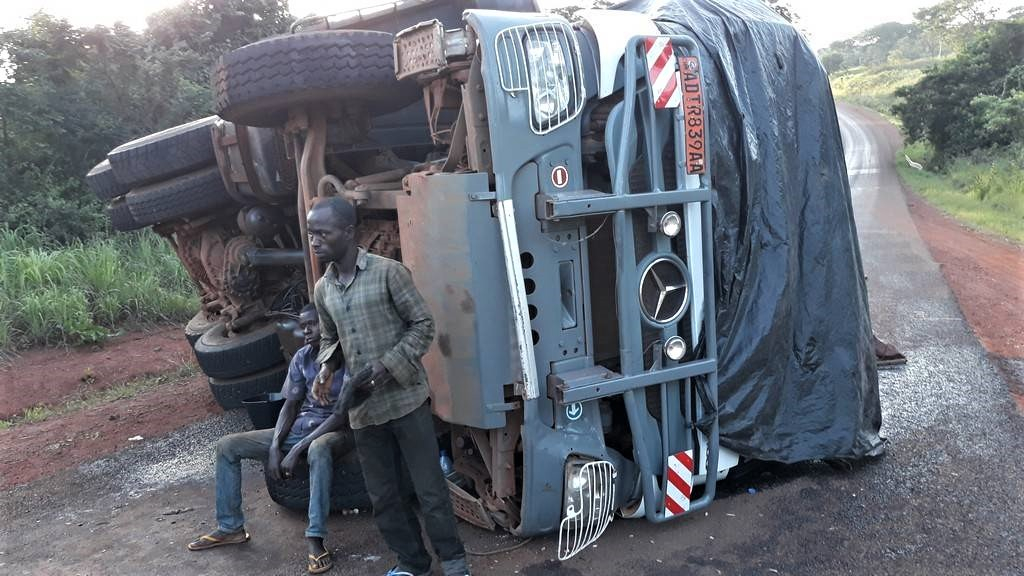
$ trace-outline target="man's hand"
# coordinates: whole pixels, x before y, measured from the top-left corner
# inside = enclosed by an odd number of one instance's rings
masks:
[[[315,379],[312,392],[315,399],[322,405],[328,404],[331,385],[335,371],[326,363],[324,363]]]
[[[276,446],[271,446],[268,456],[267,465],[267,469],[271,477],[276,481],[281,481],[281,463],[282,457],[280,449]]]
[[[372,368],[372,372],[369,378],[364,385],[364,389],[370,392],[375,391],[378,387],[391,385],[395,382],[394,378],[379,360],[373,363]]]
[[[291,477],[297,464],[305,449],[301,443],[294,445],[284,458],[280,465],[281,470],[285,478]]]

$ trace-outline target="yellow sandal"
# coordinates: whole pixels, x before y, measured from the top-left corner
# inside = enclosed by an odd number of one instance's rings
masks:
[[[243,529],[233,533],[228,533],[217,530],[209,534],[201,536],[186,546],[190,551],[197,551],[204,550],[221,546],[244,543],[250,541],[250,536],[248,532]]]
[[[329,571],[333,566],[333,561],[330,552],[326,551],[318,557],[308,553],[307,568],[310,574],[319,574]]]

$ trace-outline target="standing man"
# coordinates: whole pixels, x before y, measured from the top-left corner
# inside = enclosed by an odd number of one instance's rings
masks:
[[[275,479],[290,476],[302,456],[306,455],[309,467],[310,494],[306,535],[308,552],[306,569],[313,574],[326,573],[333,565],[333,561],[323,542],[329,513],[334,457],[344,455],[352,446],[351,434],[345,425],[346,415],[334,413],[331,402],[338,398],[344,372],[340,364],[326,391],[326,401],[322,402],[313,397],[313,387],[318,371],[316,360],[321,338],[317,309],[311,303],[301,310],[298,321],[306,343],[292,358],[282,392],[286,399],[274,428],[233,434],[222,437],[216,444],[216,505],[217,529],[190,542],[187,549],[194,551],[247,542],[250,537],[244,526],[241,489],[241,459],[265,459],[270,474]]]
[[[318,202],[308,214],[307,227],[311,249],[320,261],[329,263],[313,294],[322,323],[322,342],[318,359],[322,367],[314,389],[317,397],[327,397],[327,385],[345,357],[351,378],[347,383],[369,396],[348,411],[363,472],[379,531],[398,558],[398,564],[388,572],[389,576],[418,576],[431,574],[431,559],[422,539],[420,526],[412,505],[418,501],[428,535],[447,576],[469,576],[464,548],[459,538],[447,486],[439,465],[439,452],[429,404],[427,377],[421,361],[433,338],[435,324],[407,269],[396,261],[367,253],[355,243],[356,212],[353,206],[340,197],[331,197]]]

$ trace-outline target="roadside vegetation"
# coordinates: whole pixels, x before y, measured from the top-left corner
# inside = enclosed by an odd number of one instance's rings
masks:
[[[898,158],[897,167],[903,181],[913,190],[933,205],[973,228],[995,234],[1024,245],[1024,146],[1017,146],[1002,152],[992,153],[986,151],[983,158],[958,158],[952,161],[943,172],[913,169]],[[916,161],[926,165],[931,164],[934,152],[927,143],[920,142],[906,147],[904,152]]]
[[[118,234],[111,230],[102,204],[85,185],[84,175],[114,147],[129,140],[209,114],[212,104],[209,90],[211,65],[219,55],[236,47],[285,31],[292,19],[286,0],[186,0],[150,16],[142,33],[119,23],[112,26],[76,27],[65,20],[39,11],[16,28],[0,30],[0,361],[16,350],[35,345],[71,345],[94,342],[118,331],[157,322],[187,320],[198,307],[197,293],[167,243],[152,233]]]
[[[1001,14],[981,0],[947,0],[917,12],[912,24],[887,23],[868,30],[851,39],[834,43],[819,55],[830,74],[836,99],[872,108],[893,120],[903,130],[908,145],[895,159],[905,183],[939,209],[973,227],[1024,243],[1024,6]],[[904,161],[904,154],[923,166],[922,172],[910,168]]]
[[[187,320],[199,306],[191,281],[167,242],[150,232],[84,241],[75,240],[60,246],[39,232],[26,228],[14,230],[0,226],[0,355],[33,345],[68,345],[95,342],[121,329],[155,323]]]

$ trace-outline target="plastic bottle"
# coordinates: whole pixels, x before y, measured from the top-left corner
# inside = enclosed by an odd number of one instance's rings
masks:
[[[448,451],[443,448],[440,452],[440,466],[444,475],[447,477],[454,473],[454,464],[452,459]]]

